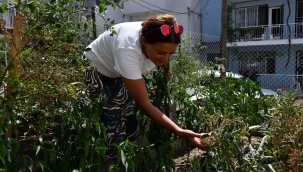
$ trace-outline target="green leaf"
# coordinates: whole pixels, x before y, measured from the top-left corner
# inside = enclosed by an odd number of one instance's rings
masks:
[[[116,34],[117,34],[115,30],[111,29],[111,33],[110,36],[112,36]]]
[[[121,159],[123,164],[125,165],[126,161],[126,156],[124,152],[124,151],[121,150]]]
[[[6,155],[6,148],[3,144],[1,145],[0,146],[0,155],[1,157],[5,157]]]
[[[72,159],[71,154],[71,146],[73,145],[69,144],[71,145],[68,145],[64,153],[64,156],[68,164],[69,162],[70,164],[71,157]]]
[[[35,30],[40,31],[42,30],[42,28],[39,24],[39,26],[37,26],[36,25]]]
[[[46,166],[50,164],[52,164],[52,162],[50,154],[48,150],[45,150],[44,153],[44,157],[46,162],[45,163]]]
[[[79,163],[80,169],[85,169],[86,165],[86,161],[85,158],[81,158],[80,165]]]
[[[34,12],[36,10],[37,2],[36,1],[32,1],[27,4],[27,5],[31,12]]]
[[[62,27],[62,25],[58,23],[57,24],[56,22],[55,27],[60,28]]]
[[[272,166],[271,164],[264,164],[262,165],[266,170],[268,172],[276,172],[276,171]]]
[[[8,160],[10,163],[14,163],[15,161],[15,153],[11,150],[13,149],[7,149],[7,156]]]
[[[86,52],[91,50],[93,48],[85,48],[84,51]]]
[[[82,82],[72,82],[74,83],[70,83],[70,85],[75,85],[80,84],[81,86]]]
[[[90,141],[85,141],[84,148],[85,146],[84,150],[85,148],[85,157],[87,157],[89,152],[89,150],[91,143]]]
[[[112,3],[112,7],[115,9],[117,7],[121,9],[121,7],[119,3]]]
[[[101,12],[105,11],[106,7],[105,1],[103,0],[101,0],[101,3],[99,5],[99,13],[103,13]]]
[[[43,141],[43,137],[39,136],[39,142],[42,143]]]
[[[40,144],[38,147],[37,145],[36,154],[37,155],[38,154],[41,149],[41,148]]]
[[[0,13],[3,13],[1,14],[5,13],[7,4],[5,2],[1,4],[0,7]]]
[[[88,24],[86,23],[84,23],[84,29],[85,31],[88,27]]]
[[[34,163],[31,161],[29,162],[28,163],[28,169],[32,172],[33,170]]]
[[[17,172],[25,171],[27,166],[27,162],[25,161],[21,162],[19,164],[15,165],[12,171]]]
[[[20,147],[20,145],[18,141],[14,139],[11,139],[12,141],[14,152],[18,152],[18,151]]]

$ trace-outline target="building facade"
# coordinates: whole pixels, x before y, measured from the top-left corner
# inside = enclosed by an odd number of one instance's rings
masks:
[[[232,25],[233,31],[227,44],[228,50],[227,54],[228,64],[228,69],[251,77],[263,87],[267,87],[273,89],[292,90],[297,89],[301,90],[303,73],[303,0],[289,0],[289,4],[287,0],[262,0],[258,1],[248,0],[229,0],[232,10]]]

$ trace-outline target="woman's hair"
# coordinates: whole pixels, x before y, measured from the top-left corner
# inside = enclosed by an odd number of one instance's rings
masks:
[[[157,42],[170,43],[174,43],[179,44],[181,41],[181,35],[177,35],[173,30],[173,28],[170,29],[172,29],[170,34],[168,36],[164,36],[161,31],[160,27],[165,24],[170,26],[172,27],[176,25],[177,25],[176,19],[174,16],[167,14],[160,14],[158,15],[149,17],[149,18],[142,23],[142,27],[141,34],[145,39],[147,43],[152,44],[156,43]]]

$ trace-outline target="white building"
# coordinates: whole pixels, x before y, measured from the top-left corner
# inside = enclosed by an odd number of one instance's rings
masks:
[[[121,6],[125,14],[123,18],[123,14],[119,8],[113,9],[112,5],[107,5],[107,9],[105,13],[106,17],[110,18],[111,20],[115,20],[115,24],[117,23],[133,21],[142,21],[148,18],[149,16],[157,14],[166,13],[171,14],[175,16],[179,24],[183,25],[184,31],[201,33],[201,1],[199,0],[140,0],[116,0]],[[102,33],[108,26],[105,22],[100,16],[96,15],[97,30],[98,34]],[[96,12],[100,9],[96,8]]]
[[[12,29],[13,29],[13,23],[14,17],[16,14],[16,10],[13,5],[8,4],[5,13],[1,14],[0,12],[0,23],[2,26],[3,24],[5,28],[9,30]],[[0,0],[0,4],[8,1],[5,0]],[[0,38],[3,38],[3,35],[0,31]]]

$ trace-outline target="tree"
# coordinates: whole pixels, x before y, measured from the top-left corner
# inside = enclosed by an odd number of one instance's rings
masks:
[[[23,23],[22,29],[14,32],[19,32],[23,35],[20,41],[20,46],[17,50],[11,57],[7,66],[1,66],[0,83],[5,90],[13,88],[13,92],[11,91],[2,98],[0,103],[1,111],[1,116],[8,114],[9,121],[19,122],[15,127],[14,134],[37,134],[46,132],[54,123],[69,107],[71,103],[78,101],[85,96],[85,88],[82,82],[82,71],[88,63],[81,59],[86,46],[93,40],[92,31],[92,23],[83,16],[87,10],[83,6],[83,1],[63,0],[50,1],[36,0],[19,3],[16,1],[14,5],[18,12],[18,17],[22,17]],[[14,37],[10,32],[5,32],[7,29],[2,25],[1,29],[5,35],[6,41],[15,46]],[[6,4],[1,4],[1,13],[5,12]],[[7,75],[7,72],[14,70],[17,72],[13,75]],[[102,2],[100,12],[102,13],[105,9]],[[111,20],[103,17],[107,22],[111,22]],[[27,128],[22,133],[20,128]],[[11,87],[4,87],[7,85]]]

